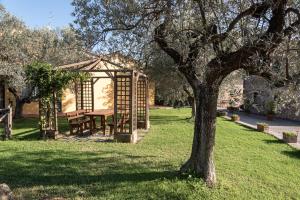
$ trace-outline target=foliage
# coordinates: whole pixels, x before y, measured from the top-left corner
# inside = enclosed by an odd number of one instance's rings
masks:
[[[30,84],[32,88],[34,88],[36,93],[35,98],[39,100],[39,107],[40,113],[39,111],[41,130],[48,129],[53,130],[56,118],[55,113],[53,106],[56,102],[54,95],[61,95],[62,91],[72,83],[73,83],[80,79],[84,79],[89,75],[82,73],[69,71],[58,69],[53,68],[52,65],[45,63],[36,63],[26,66],[26,75],[28,84]]]
[[[28,83],[33,86],[36,90],[36,98],[48,98],[53,95],[53,92],[60,93],[67,87],[72,83],[76,81],[76,79],[84,79],[87,74],[77,72],[69,71],[53,68],[51,64],[34,62],[36,63],[31,64],[26,67],[26,75]]]
[[[276,113],[276,103],[274,100],[272,101],[267,102],[265,106],[266,108],[266,114],[273,115],[277,114]]]
[[[246,113],[250,113],[250,109],[252,105],[250,100],[249,99],[245,99],[244,102],[244,107],[243,105],[244,110]]]
[[[240,120],[240,116],[236,114],[234,114],[231,116],[231,120],[234,121],[239,121]]]
[[[158,104],[162,103],[161,104],[173,106],[179,102],[186,102],[189,96],[192,96],[192,91],[188,84],[186,80],[179,72],[173,68],[175,64],[172,59],[161,50],[153,47],[152,51],[151,56],[149,56],[147,60],[147,64],[144,69],[144,71],[149,77],[151,81],[155,83],[155,89],[156,100]]]
[[[283,132],[283,135],[286,137],[296,137],[299,135],[297,133],[291,132]]]
[[[194,177],[184,178],[178,175],[178,167],[187,157],[190,151],[193,124],[189,123],[184,119],[190,115],[190,109],[150,110],[151,129],[141,142],[135,145],[116,143],[90,142],[40,141],[36,139],[38,135],[37,120],[32,118],[16,120],[13,128],[14,140],[0,144],[0,166],[1,170],[0,180],[10,185],[17,199],[49,199],[61,197],[68,199],[104,199],[108,200],[129,199],[143,200],[148,199],[168,199],[172,200],[193,199],[206,199],[210,200],[233,199],[300,199],[299,183],[300,177],[299,169],[300,161],[300,152],[281,142],[272,136],[251,130],[221,118],[217,122],[217,130],[215,158],[217,163],[219,182],[215,189],[209,190],[202,181]],[[60,123],[60,130],[68,128],[68,124],[64,118]]]
[[[218,110],[217,113],[217,115],[218,117],[227,116],[227,112],[222,110]]]
[[[0,76],[4,76],[10,91],[15,96],[17,107],[16,112],[22,110],[18,107],[22,107],[24,103],[28,103],[32,101],[33,88],[29,87],[25,84],[25,66],[34,62],[44,62],[49,63],[55,66],[61,65],[72,62],[76,62],[87,57],[87,56],[83,50],[83,45],[74,32],[70,28],[58,29],[56,30],[47,28],[33,29],[28,28],[22,21],[9,13],[1,5],[0,14]]]
[[[261,126],[267,128],[265,127],[269,127],[269,125],[265,123],[257,123],[258,126]]]

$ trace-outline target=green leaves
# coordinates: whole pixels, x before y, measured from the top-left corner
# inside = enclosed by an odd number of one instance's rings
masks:
[[[35,88],[36,88],[36,98],[49,98],[52,96],[53,92],[60,93],[73,82],[79,79],[86,79],[88,76],[88,74],[79,72],[67,71],[60,69],[55,69],[52,65],[47,63],[36,62],[32,64],[27,66],[25,71],[26,73],[26,79],[31,86]]]

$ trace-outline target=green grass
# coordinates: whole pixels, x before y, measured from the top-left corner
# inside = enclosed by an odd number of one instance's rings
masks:
[[[9,184],[17,196],[24,199],[38,199],[46,197],[63,197],[71,199],[209,199],[300,199],[300,175],[299,171],[300,161],[300,152],[292,148],[268,135],[251,130],[224,119],[218,119],[215,157],[217,171],[218,185],[213,189],[208,189],[200,179],[180,177],[177,172],[181,164],[188,158],[191,147],[193,125],[185,120],[191,112],[187,109],[173,110],[151,110],[151,130],[140,143],[134,145],[130,144],[83,142],[41,141],[37,140],[38,136],[36,122],[33,118],[14,122],[14,141],[0,142],[0,181]],[[61,128],[67,129],[65,121],[60,124]]]

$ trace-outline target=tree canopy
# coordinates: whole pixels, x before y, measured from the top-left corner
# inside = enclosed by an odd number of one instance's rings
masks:
[[[17,116],[21,115],[23,104],[32,101],[32,88],[29,84],[25,84],[26,76],[24,66],[36,62],[40,62],[52,64],[54,67],[60,65],[79,61],[87,57],[87,56],[83,50],[83,43],[79,40],[74,32],[71,28],[57,29],[42,28],[38,29],[33,29],[29,28],[20,20],[6,11],[2,5],[0,8],[0,75],[6,77],[5,80],[8,85],[10,92],[12,92],[16,99],[16,114]]]

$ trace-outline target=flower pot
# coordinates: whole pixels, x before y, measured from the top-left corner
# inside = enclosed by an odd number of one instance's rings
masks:
[[[232,121],[237,122],[235,121],[240,121],[240,116],[236,115],[232,115],[231,118]]]
[[[217,115],[218,117],[227,116],[227,112],[225,111],[217,111]]]
[[[257,124],[257,130],[261,132],[268,132],[269,130],[269,126],[266,124]]]
[[[297,139],[298,135],[288,135],[284,133],[283,134],[283,141],[287,143],[297,143]]]

